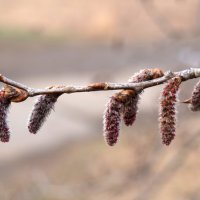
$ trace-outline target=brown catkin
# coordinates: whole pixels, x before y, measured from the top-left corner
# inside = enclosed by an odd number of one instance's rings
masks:
[[[4,91],[2,91],[4,90],[0,91],[0,141],[3,142],[9,142],[10,136],[10,132],[9,127],[7,121],[7,116],[11,102],[7,99],[4,96]]]
[[[57,100],[60,95],[61,94],[45,94],[47,95],[43,95],[39,96],[34,106],[28,122],[28,128],[30,133],[36,134],[43,124],[53,108]]]
[[[193,90],[191,100],[189,106],[190,110],[195,111],[200,111],[200,80],[195,86]]]
[[[108,145],[112,146],[116,144],[118,139],[120,129],[120,125],[121,119],[120,114],[122,107],[121,101],[120,103],[115,97],[111,97],[109,101],[106,106],[106,110],[105,110],[103,119],[104,135],[105,141],[106,141]]]
[[[124,102],[123,107],[123,113],[122,111],[123,119],[125,125],[130,126],[135,122],[137,113],[138,111],[138,105],[140,97],[142,90],[139,93],[129,94],[128,95],[126,99],[128,99]],[[162,71],[160,69],[154,68],[156,69],[145,69],[141,70],[137,73],[134,74],[128,81],[131,83],[137,83],[150,80],[161,77],[164,75]]]
[[[123,120],[126,126],[131,126],[135,122],[137,113],[138,111],[139,94],[138,93],[134,93],[136,94],[130,95],[128,96],[126,101],[123,104],[122,114],[123,116]]]
[[[162,136],[162,140],[163,144],[168,145],[170,145],[171,141],[173,140],[175,136],[176,126],[176,110],[177,94],[181,82],[181,78],[179,77],[175,77],[168,81],[166,85],[164,87],[162,93],[160,104],[160,114],[159,118],[160,130]]]
[[[133,83],[137,83],[145,81],[148,81],[153,79],[162,77],[165,74],[162,72],[163,71],[157,68],[153,68],[151,69],[143,69],[136,73],[131,77],[129,78],[128,82]]]

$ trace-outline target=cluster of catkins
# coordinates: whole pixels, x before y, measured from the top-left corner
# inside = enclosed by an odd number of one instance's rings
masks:
[[[138,104],[142,90],[138,91],[132,90],[124,90],[120,92],[113,95],[110,99],[106,106],[106,110],[105,110],[103,122],[104,136],[106,141],[108,145],[112,146],[116,144],[118,140],[120,128],[121,120],[122,117],[126,126],[131,126],[135,122],[137,113],[138,111]],[[162,71],[159,69],[144,69],[133,75],[128,81],[130,83],[137,83],[151,80],[162,77],[164,75]]]
[[[137,90],[133,90],[123,90],[111,96],[106,106],[106,109],[104,113],[103,122],[104,136],[106,141],[108,145],[112,146],[116,144],[118,140],[119,136],[121,121],[123,121],[126,126],[131,126],[135,122],[138,109],[138,105],[140,97],[144,89]],[[160,131],[162,139],[163,144],[169,145],[175,136],[176,128],[176,109],[177,97],[180,86],[182,79],[179,75],[167,81],[163,88],[161,95],[160,102],[160,108],[159,119]],[[10,131],[7,120],[7,116],[10,106],[12,102],[20,102],[24,100],[28,97],[28,93],[24,91],[7,85],[0,90],[0,142],[8,142],[10,137]],[[28,123],[28,129],[30,133],[36,134],[39,130],[43,124],[53,108],[58,98],[62,94],[54,93],[50,94],[40,95],[37,99],[29,118]],[[148,81],[162,77],[164,74],[161,69],[154,68],[156,69],[147,69],[141,70],[137,73],[132,76],[128,81],[130,83],[138,83]],[[200,111],[200,80],[194,88],[191,99],[188,100],[189,108],[193,111]]]
[[[123,119],[125,126],[131,126],[135,122],[138,109],[138,105],[140,97],[142,91],[124,90],[120,92],[113,95],[107,103],[103,121],[105,142],[106,141],[108,145],[112,146],[116,144],[118,140],[119,136],[121,121]],[[175,136],[176,128],[176,105],[178,97],[179,88],[182,81],[182,78],[178,76],[171,79],[166,83],[161,94],[160,102],[159,123],[159,127],[162,139],[162,143],[166,145],[170,145]],[[162,71],[158,69],[144,69],[132,76],[129,80],[130,83],[137,83],[152,80],[163,76],[164,75]],[[200,82],[198,82],[193,91],[192,96],[189,103],[190,103],[189,107],[192,111],[196,111],[200,110]]]
[[[19,90],[16,88],[8,86],[6,86],[0,90],[0,141],[4,142],[8,142],[10,138],[10,129],[8,125],[7,118],[9,108],[12,102],[20,102],[24,100],[28,97],[28,94],[23,91],[24,90]],[[28,128],[30,133],[36,134],[43,124],[53,108],[58,98],[61,94],[55,94],[57,93],[53,94],[40,95],[37,99],[30,116],[28,122]],[[15,93],[12,92],[14,91]]]

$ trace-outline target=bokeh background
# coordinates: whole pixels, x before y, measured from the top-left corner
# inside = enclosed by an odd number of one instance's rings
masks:
[[[115,92],[111,91],[62,95],[53,112],[44,126],[37,135],[29,134],[27,128],[27,120],[35,99],[31,98],[21,104],[13,104],[9,116],[9,123],[12,128],[11,141],[7,144],[0,144],[0,199],[5,200],[101,200],[156,200],[160,199],[165,200],[198,200],[200,196],[200,163],[199,159],[200,149],[200,113],[191,113],[185,105],[179,105],[177,136],[170,147],[162,146],[158,126],[158,117],[159,97],[162,86],[158,86],[145,91],[141,100],[137,120],[133,127],[122,127],[119,143],[114,147],[109,147],[105,144],[102,134],[102,115],[109,97]],[[80,0],[0,0],[0,59],[1,73],[15,80],[36,88],[42,88],[53,85],[82,85],[97,81],[124,82],[135,72],[146,67],[156,67],[166,70],[179,70],[187,68],[200,66],[200,1],[196,0]],[[183,84],[180,94],[180,101],[190,97],[192,86],[198,80],[193,80]]]

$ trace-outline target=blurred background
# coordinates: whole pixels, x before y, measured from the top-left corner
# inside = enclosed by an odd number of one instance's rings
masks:
[[[48,120],[37,135],[29,134],[27,128],[27,120],[35,99],[31,98],[21,104],[13,104],[9,116],[9,123],[12,128],[11,141],[7,144],[0,144],[0,199],[5,200],[101,200],[159,200],[174,200],[179,199],[186,200],[198,200],[200,196],[200,162],[198,158],[200,151],[199,123],[200,113],[190,113],[186,105],[179,105],[177,136],[170,147],[162,146],[158,126],[158,115],[159,95],[162,85],[146,90],[140,103],[140,110],[136,122],[133,127],[122,127],[119,143],[114,147],[109,147],[105,144],[102,134],[102,115],[109,97],[115,92],[110,91],[104,92],[82,93],[62,96]],[[137,71],[146,67],[157,67],[166,70],[180,70],[190,67],[198,67],[200,63],[200,1],[196,0],[100,0],[0,0],[0,59],[1,73],[15,80],[33,87],[42,88],[53,85],[84,85],[95,81],[126,82],[129,77]],[[190,97],[192,87],[197,80],[193,80],[183,84],[180,94],[180,101]]]

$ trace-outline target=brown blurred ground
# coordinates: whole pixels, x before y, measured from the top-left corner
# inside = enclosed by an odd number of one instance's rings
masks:
[[[116,200],[151,200],[164,199],[198,200],[200,196],[199,190],[200,164],[198,160],[199,149],[199,113],[190,113],[185,105],[179,105],[179,119],[176,139],[169,148],[161,146],[157,120],[158,116],[159,94],[161,87],[155,87],[145,91],[141,100],[139,113],[136,124],[132,127],[122,127],[120,141],[116,147],[110,148],[104,142],[102,136],[102,115],[106,101],[113,92],[102,92],[67,95],[61,97],[55,109],[45,125],[37,135],[32,135],[28,133],[26,126],[27,117],[33,104],[33,99],[28,99],[25,103],[15,104],[11,108],[9,121],[12,128],[12,135],[10,144],[0,144],[0,199],[7,200],[64,200],[91,200],[95,199]],[[0,5],[0,57],[1,73],[21,82],[34,87],[44,87],[57,84],[71,84],[82,85],[96,81],[108,81],[125,82],[135,72],[145,67],[160,67],[164,70],[179,70],[191,66],[198,67],[200,62],[199,33],[199,1],[189,0],[152,1],[148,0],[127,1],[113,0],[106,1],[86,0],[64,1],[1,0]],[[194,80],[183,84],[180,97],[181,100],[189,97]]]

